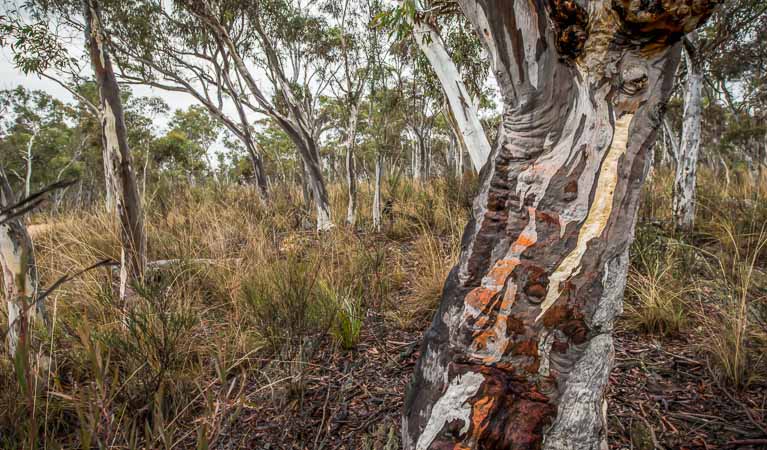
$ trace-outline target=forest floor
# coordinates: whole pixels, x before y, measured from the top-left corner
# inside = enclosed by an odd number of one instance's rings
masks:
[[[280,449],[397,449],[400,420],[405,387],[410,378],[419,354],[418,346],[422,333],[391,326],[372,311],[368,316],[362,338],[356,349],[348,352],[337,352],[331,344],[321,347],[307,363],[302,396],[289,402],[274,401],[280,394],[262,391],[251,399],[254,405],[239,417],[230,429],[225,448]],[[654,448],[702,450],[734,448],[743,449],[767,449],[767,384],[757,384],[737,393],[723,388],[709,370],[707,362],[690,350],[691,335],[661,342],[648,336],[620,329],[616,334],[616,360],[607,394],[610,449],[650,450]],[[419,327],[425,329],[429,324],[424,320]]]

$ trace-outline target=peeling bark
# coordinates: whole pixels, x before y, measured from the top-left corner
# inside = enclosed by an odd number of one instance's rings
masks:
[[[125,298],[127,288],[130,282],[142,281],[146,263],[146,240],[144,232],[143,213],[135,175],[132,164],[119,88],[116,80],[101,23],[99,3],[95,0],[83,0],[83,12],[85,20],[85,38],[100,98],[99,111],[104,152],[105,176],[107,180],[107,198],[113,194],[114,206],[120,227],[121,259],[120,284],[120,298]]]
[[[685,86],[682,135],[677,154],[672,206],[676,228],[687,231],[693,228],[695,216],[695,196],[697,167],[699,156],[701,134],[702,112],[703,64],[695,47],[696,39],[695,33],[691,33],[685,46],[685,60],[687,68],[687,78]]]
[[[652,148],[680,56],[679,38],[703,23],[717,0],[697,2],[693,8],[680,1],[635,2],[616,0],[526,2],[507,0],[458,0],[488,50],[505,103],[498,142],[482,172],[481,185],[470,221],[465,229],[459,262],[447,278],[438,310],[422,344],[421,356],[405,402],[402,437],[404,449],[600,449],[606,445],[603,393],[612,363],[612,328],[620,311],[641,186],[651,163]]]

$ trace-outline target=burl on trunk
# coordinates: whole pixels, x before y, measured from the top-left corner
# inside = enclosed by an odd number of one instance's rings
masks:
[[[650,163],[650,151],[680,56],[680,37],[699,26],[710,15],[718,0],[459,0],[462,9],[480,36],[490,56],[504,101],[503,124],[499,141],[483,171],[481,187],[464,234],[460,259],[446,281],[440,306],[423,342],[421,356],[405,402],[403,435],[404,449],[597,449],[606,446],[604,390],[612,363],[612,328],[620,310],[640,190]]]

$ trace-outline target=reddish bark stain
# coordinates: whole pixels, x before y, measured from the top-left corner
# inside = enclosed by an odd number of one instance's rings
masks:
[[[555,304],[547,310],[542,319],[543,325],[547,328],[553,328],[559,324],[565,321],[570,315],[570,310],[567,305],[561,305]]]
[[[533,340],[524,340],[514,344],[511,351],[513,355],[537,357],[538,353],[538,345],[537,341]]]

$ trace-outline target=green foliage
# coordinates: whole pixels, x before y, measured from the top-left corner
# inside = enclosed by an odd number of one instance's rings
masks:
[[[8,16],[0,14],[0,47],[10,47],[14,63],[24,74],[41,73],[51,68],[60,69],[73,64],[75,60],[71,58],[63,45],[51,31],[48,23],[42,21],[30,23],[26,23],[19,19],[22,15],[17,11],[10,11]]]
[[[359,340],[364,321],[365,308],[362,304],[361,299],[348,290],[340,292],[330,287],[325,283],[321,283],[320,286],[324,296],[328,299],[330,305],[337,311],[334,320],[331,331],[336,339],[343,349],[349,350],[355,347]]]

